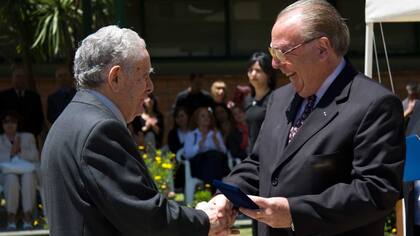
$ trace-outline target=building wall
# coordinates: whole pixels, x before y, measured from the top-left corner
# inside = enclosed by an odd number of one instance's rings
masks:
[[[165,76],[152,76],[155,89],[155,95],[157,96],[159,104],[158,104],[161,111],[165,117],[165,129],[167,133],[172,126],[171,107],[177,94],[189,86],[189,75]],[[244,85],[248,83],[246,74],[240,75],[204,75],[203,82],[203,88],[209,90],[212,82],[217,79],[221,79],[227,83],[228,91],[233,92],[234,87],[237,85]],[[393,77],[396,94],[402,99],[406,96],[405,85],[410,81],[416,81],[420,83],[420,70],[418,71],[409,71],[397,72],[393,74]],[[36,77],[37,88],[41,96],[44,112],[46,113],[47,100],[48,94],[52,93],[56,88],[53,77]],[[11,87],[10,78],[4,77],[0,78],[0,90],[1,90]],[[383,85],[391,89],[389,77],[383,73],[382,74]],[[277,84],[280,86],[288,83],[287,79],[283,77],[279,77]],[[232,93],[228,93],[228,97],[230,97]]]

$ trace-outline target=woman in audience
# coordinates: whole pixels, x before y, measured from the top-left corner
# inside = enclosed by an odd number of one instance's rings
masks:
[[[7,169],[6,165],[2,165],[2,173],[4,192],[6,202],[7,218],[7,230],[16,230],[16,215],[19,204],[19,198],[21,201],[23,212],[23,229],[32,229],[32,214],[35,203],[36,191],[36,182],[35,165],[38,161],[38,152],[34,136],[29,133],[23,133],[17,132],[18,128],[18,115],[13,112],[7,112],[2,119],[2,125],[4,133],[0,135],[0,162],[9,166]],[[25,163],[23,168],[22,162]]]
[[[141,129],[142,134],[143,132],[145,146],[150,146],[156,148],[160,148],[162,144],[164,131],[164,119],[162,113],[159,111],[156,97],[154,95],[150,94],[148,98],[145,99],[144,104],[144,111],[139,118]]]
[[[189,119],[187,109],[183,107],[177,107],[174,112],[173,114],[173,118],[174,124],[173,128],[169,131],[168,136],[168,146],[171,152],[175,153],[179,152],[177,151],[182,148],[184,144],[185,137],[189,130]]]
[[[168,146],[170,151],[175,154],[184,146],[185,138],[189,130],[189,123],[188,110],[184,107],[176,107],[173,114],[173,118],[174,124],[173,128],[169,131],[168,138]],[[182,188],[185,182],[184,166],[179,164],[176,170],[174,181],[175,189]]]
[[[238,106],[234,105],[234,106],[230,108],[232,114],[235,121],[236,126],[239,131],[240,131],[242,135],[242,139],[239,147],[240,147],[241,150],[246,150],[248,149],[249,141],[249,131],[248,126],[246,122],[246,115],[242,107],[240,106]]]
[[[202,180],[206,183],[211,183],[215,179],[222,179],[229,171],[227,164],[226,149],[221,133],[216,130],[213,116],[209,108],[205,107],[201,107],[194,112],[191,121],[191,131],[186,135],[184,145],[184,157],[190,160],[191,166],[192,176],[196,177]]]
[[[271,59],[265,52],[256,52],[251,57],[248,63],[248,69],[247,73],[249,81],[251,85],[251,96],[246,98],[244,106],[246,114],[246,119],[249,130],[249,138],[250,140],[249,151],[251,151],[254,145],[263,121],[265,117],[266,109],[271,93],[275,89],[276,83],[276,76],[275,71],[271,65]]]
[[[227,149],[234,158],[238,158],[242,160],[246,157],[246,148],[244,149],[241,148],[242,138],[243,135],[237,127],[234,119],[230,111],[226,105],[220,104],[215,105],[215,111],[214,113],[218,129],[222,132],[223,139]]]

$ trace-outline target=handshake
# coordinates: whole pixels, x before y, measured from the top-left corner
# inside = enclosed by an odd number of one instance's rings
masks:
[[[260,208],[255,210],[243,208],[239,208],[239,211],[251,218],[266,224],[274,228],[290,228],[292,224],[291,216],[288,201],[286,198],[280,197],[265,198],[248,195]],[[234,223],[238,212],[234,208],[232,203],[222,194],[218,194],[208,202],[200,202],[196,207],[197,210],[203,210],[209,218],[210,224],[209,236],[215,235],[220,236],[235,234],[239,234],[239,230],[231,229],[231,227]]]

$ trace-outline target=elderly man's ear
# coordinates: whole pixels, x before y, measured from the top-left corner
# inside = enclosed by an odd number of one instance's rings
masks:
[[[106,83],[108,84],[112,91],[117,92],[119,92],[121,84],[121,75],[122,71],[121,67],[117,65],[112,67],[109,72]]]
[[[328,54],[330,53],[332,49],[330,41],[327,37],[321,37],[317,46],[319,51],[319,55],[321,59],[326,59],[328,58]]]

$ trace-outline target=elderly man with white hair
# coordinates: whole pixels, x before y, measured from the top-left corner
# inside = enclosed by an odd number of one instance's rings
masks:
[[[225,235],[229,233],[228,227],[233,219],[230,211],[220,214],[209,205],[203,204],[200,211],[185,207],[167,199],[159,193],[139,154],[127,128],[126,124],[142,113],[144,99],[153,91],[153,85],[150,78],[151,66],[150,58],[144,41],[133,30],[109,26],[100,29],[83,40],[75,55],[74,64],[74,74],[78,90],[74,98],[53,125],[47,137],[42,153],[42,162],[41,166],[44,188],[45,204],[50,227],[50,234],[63,236],[78,235],[90,236],[125,235],[206,235],[210,234]]]

